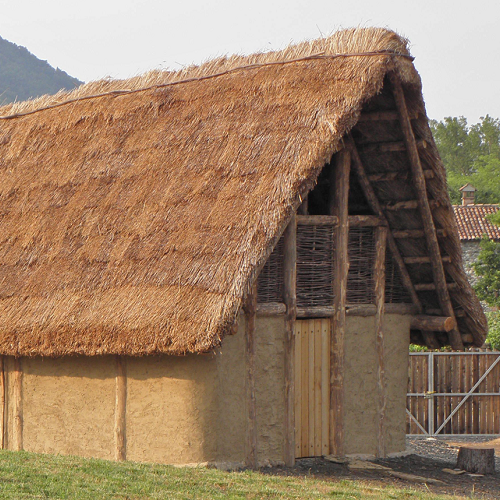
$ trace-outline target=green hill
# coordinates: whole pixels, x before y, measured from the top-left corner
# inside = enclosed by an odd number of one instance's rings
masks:
[[[65,72],[52,67],[45,61],[40,60],[25,48],[10,42],[0,37],[0,105],[16,101],[21,101],[46,94],[54,94],[63,88],[69,90],[79,86],[82,82],[70,76]]]

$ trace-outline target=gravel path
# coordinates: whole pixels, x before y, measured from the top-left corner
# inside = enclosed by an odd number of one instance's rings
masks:
[[[478,437],[466,436],[449,436],[436,438],[421,436],[417,437],[407,437],[407,450],[412,451],[416,454],[423,457],[442,461],[451,464],[456,465],[458,452],[458,446],[451,446],[447,443],[454,443],[463,446],[467,446],[467,444],[488,442],[499,436],[482,436]],[[500,453],[497,452],[495,456],[495,467],[496,471],[500,471]]]

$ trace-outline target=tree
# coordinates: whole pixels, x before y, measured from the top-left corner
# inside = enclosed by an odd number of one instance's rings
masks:
[[[489,221],[496,225],[500,225],[500,211],[497,212],[489,215],[488,214],[487,218]]]
[[[448,117],[440,122],[431,120],[431,128],[441,157],[447,172],[449,195],[453,203],[460,204],[460,195],[459,188],[469,182],[477,188],[476,199],[478,203],[500,203],[500,120],[486,115],[479,123],[469,126],[465,117]]]
[[[481,242],[481,251],[474,266],[476,274],[480,277],[475,287],[478,297],[492,307],[498,307],[500,304],[500,244],[485,238]],[[492,311],[487,313],[489,331],[487,341],[493,349],[500,350],[500,311]],[[496,212],[497,219],[500,212]]]
[[[497,243],[485,237],[480,243],[481,249],[478,259],[474,265],[475,271],[479,278],[475,288],[477,294],[480,299],[485,301],[489,306],[494,307],[500,306],[500,243]]]
[[[490,344],[492,349],[500,351],[500,312],[498,311],[487,312],[488,326],[489,331],[486,342]]]

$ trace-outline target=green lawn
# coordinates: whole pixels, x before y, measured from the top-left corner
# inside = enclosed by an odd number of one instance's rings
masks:
[[[304,477],[293,477],[273,476],[250,471],[238,472],[227,472],[203,468],[184,468],[128,462],[118,463],[100,460],[33,454],[34,453],[0,451],[0,499],[70,499],[74,500],[125,499],[133,500],[154,499],[363,499],[448,499],[452,498],[408,489],[384,488],[368,482],[354,481],[327,481]]]

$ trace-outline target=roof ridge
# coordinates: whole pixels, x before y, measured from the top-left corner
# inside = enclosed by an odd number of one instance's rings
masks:
[[[475,203],[477,204],[465,205],[452,205],[454,209],[455,208],[465,208],[484,207],[500,207],[500,204],[479,204]]]
[[[224,71],[198,77],[193,77],[181,80],[163,83],[135,89],[114,90],[98,94],[78,97],[61,102],[24,112],[16,113],[9,115],[0,116],[0,120],[9,120],[26,116],[67,105],[68,104],[110,96],[118,97],[119,96],[128,95],[171,86],[201,81],[223,76],[240,71],[259,69],[264,67],[289,64],[311,60],[324,59],[334,59],[338,58],[375,56],[386,55],[402,57],[413,61],[414,57],[410,55],[399,53],[393,50],[384,49],[386,50],[351,53],[329,54],[319,53],[299,58],[246,65],[234,67]]]

